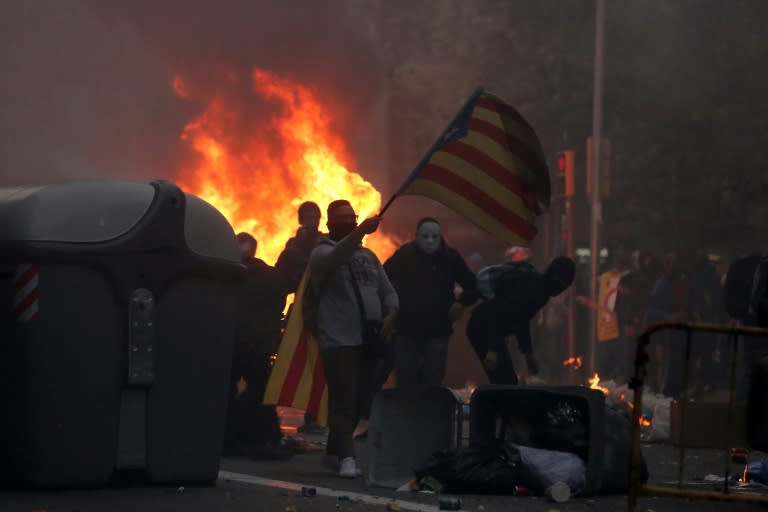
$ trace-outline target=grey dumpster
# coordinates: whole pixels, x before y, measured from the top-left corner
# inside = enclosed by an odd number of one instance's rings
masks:
[[[71,183],[31,188],[0,189],[0,396],[0,478],[7,485],[54,486],[100,485],[110,480],[117,471],[138,474],[149,482],[210,482],[216,478],[224,427],[237,295],[244,271],[231,225],[214,207],[168,182],[145,184],[118,182]]]

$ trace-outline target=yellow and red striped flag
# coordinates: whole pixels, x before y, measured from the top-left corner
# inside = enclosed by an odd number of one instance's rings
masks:
[[[478,88],[439,139],[404,182],[384,209],[399,195],[417,195],[429,197],[456,211],[492,235],[512,245],[527,246],[537,233],[534,219],[548,207],[550,199],[549,171],[539,139],[530,125],[515,109],[494,95]]]
[[[264,399],[265,404],[285,406],[305,410],[312,415],[319,424],[327,426],[328,396],[327,385],[317,342],[304,326],[302,311],[302,305],[305,289],[309,281],[309,270],[307,269],[296,292],[294,303],[291,309],[279,348],[276,361],[267,384]]]

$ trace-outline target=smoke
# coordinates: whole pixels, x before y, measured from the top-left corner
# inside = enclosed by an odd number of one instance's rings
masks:
[[[251,72],[257,66],[312,86],[333,109],[343,136],[359,128],[360,113],[376,92],[380,77],[375,52],[346,23],[345,2],[290,2],[232,0],[217,2],[200,0],[155,2],[148,0],[121,2],[39,0],[34,2],[4,2],[0,12],[0,62],[4,71],[0,89],[4,104],[0,114],[0,184],[42,183],[85,178],[116,178],[138,180],[174,177],[175,170],[188,151],[178,138],[186,123],[193,119],[212,97],[225,97],[238,104],[253,126],[263,121],[269,107],[252,93]],[[171,86],[175,75],[183,78],[191,96],[186,102],[175,95]]]

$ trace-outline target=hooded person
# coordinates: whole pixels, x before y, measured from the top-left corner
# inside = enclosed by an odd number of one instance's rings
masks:
[[[322,239],[324,235],[318,230],[321,217],[320,207],[314,202],[306,201],[299,206],[298,215],[299,226],[294,237],[290,238],[278,258],[275,267],[282,273],[288,284],[290,293],[296,291],[308,263],[310,254]]]
[[[324,464],[335,468],[342,477],[353,478],[359,475],[355,457],[353,433],[369,398],[376,359],[369,349],[365,334],[371,325],[379,325],[384,332],[390,331],[398,308],[398,297],[376,255],[361,245],[364,236],[375,232],[380,222],[380,217],[371,217],[357,225],[357,215],[348,201],[338,200],[330,203],[327,209],[329,234],[311,253],[309,264],[311,274],[310,285],[316,300],[314,320],[311,327],[319,346],[328,389],[328,413],[329,433]]]
[[[542,274],[526,261],[508,261],[503,264],[484,268],[477,274],[478,290],[485,300],[473,311],[467,326],[467,336],[483,365],[492,384],[518,384],[518,378],[506,342],[508,336],[515,335],[520,352],[525,356],[529,374],[538,374],[538,363],[533,354],[533,346],[530,330],[530,321],[549,300],[565,291],[573,282],[575,274],[575,263],[569,258],[559,257],[554,259]]]
[[[410,387],[419,385],[440,386],[444,378],[449,338],[453,332],[453,324],[461,315],[464,307],[473,305],[478,299],[475,276],[459,253],[444,241],[439,223],[435,218],[427,217],[417,222],[415,239],[398,249],[384,264],[384,268],[398,294],[400,306],[395,326],[394,349],[394,359],[398,387]],[[457,283],[463,290],[457,299],[454,290]]]
[[[290,238],[278,258],[275,267],[283,275],[288,287],[288,293],[296,292],[308,264],[311,253],[324,237],[319,228],[321,213],[319,206],[313,201],[305,201],[298,207],[298,218],[299,226],[294,237]],[[299,432],[305,434],[321,434],[325,432],[324,428],[317,423],[310,413],[304,413],[304,424],[297,428]]]
[[[275,352],[280,341],[282,318],[287,293],[285,281],[277,270],[255,256],[258,242],[248,233],[239,233],[236,238],[240,247],[242,262],[247,270],[238,309],[238,317],[232,363],[227,426],[223,451],[224,455],[245,455],[255,459],[278,459],[290,457],[294,453],[281,444],[282,436],[275,406],[262,404],[262,399],[270,373],[270,357]]]

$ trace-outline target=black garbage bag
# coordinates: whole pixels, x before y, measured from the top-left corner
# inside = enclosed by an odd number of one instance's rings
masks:
[[[428,479],[437,480],[442,486],[442,491],[458,494],[464,493],[475,494],[514,494],[516,486],[520,484],[522,474],[519,452],[513,447],[501,441],[491,445],[465,448],[458,451],[452,450],[445,450],[435,453],[428,461],[415,471],[416,480],[421,481]]]

